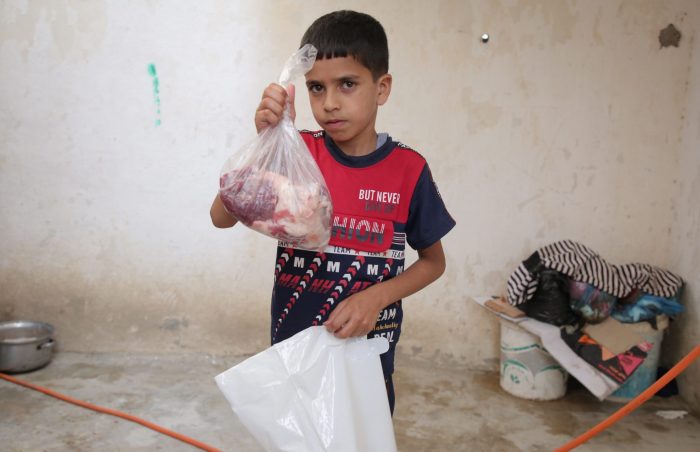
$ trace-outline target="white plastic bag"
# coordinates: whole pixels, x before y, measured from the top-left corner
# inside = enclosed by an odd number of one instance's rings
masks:
[[[221,170],[220,185],[220,196],[227,211],[248,227],[294,246],[320,251],[327,245],[330,238],[332,205],[330,195],[321,172],[291,120],[288,104],[285,108],[283,118],[276,126],[266,128],[253,140],[230,157]],[[290,57],[280,75],[279,84],[286,87],[296,78],[308,72],[314,64],[317,50],[308,43]]]
[[[229,369],[215,377],[216,383],[241,421],[266,451],[308,452],[313,451],[352,452],[396,452],[394,432],[379,355],[387,351],[389,347],[388,341],[381,337],[370,339],[363,337],[342,340],[335,337],[321,325],[308,328]]]

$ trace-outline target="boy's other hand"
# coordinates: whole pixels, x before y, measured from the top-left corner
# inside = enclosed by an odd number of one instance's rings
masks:
[[[328,331],[332,333],[339,338],[344,338],[360,336],[365,336],[373,330],[376,324],[379,314],[383,308],[377,297],[372,295],[372,291],[368,289],[357,293],[349,297],[338,305],[331,313],[328,319],[324,324]]]
[[[290,84],[287,90],[279,84],[272,83],[264,90],[261,101],[255,113],[255,123],[257,132],[259,133],[266,128],[274,126],[282,119],[285,105],[289,101],[290,112],[290,116],[293,122],[295,119],[295,110],[294,106],[295,88],[293,84]]]

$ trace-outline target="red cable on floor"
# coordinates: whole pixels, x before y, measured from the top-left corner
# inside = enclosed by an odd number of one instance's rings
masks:
[[[579,446],[606,429],[633,411],[649,399],[685,369],[696,359],[700,356],[700,343],[673,367],[653,384],[644,391],[606,419],[585,433],[557,449],[553,452],[567,452]]]
[[[150,422],[123,412],[107,408],[102,407],[67,396],[52,390],[0,373],[0,378],[5,380],[43,393],[72,404],[98,412],[111,415],[133,422],[140,424],[155,431],[176,439],[208,452],[222,452],[218,449],[173,431],[164,428]]]

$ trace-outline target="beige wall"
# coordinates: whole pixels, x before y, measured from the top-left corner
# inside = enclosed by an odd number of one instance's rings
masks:
[[[29,318],[55,323],[62,350],[250,353],[265,348],[275,242],[242,228],[220,231],[209,225],[208,210],[224,159],[253,136],[252,115],[264,86],[275,78],[309,22],[322,13],[343,7],[367,11],[383,22],[389,36],[394,89],[388,104],[380,110],[379,127],[424,153],[458,227],[444,239],[449,268],[442,280],[408,300],[400,350],[429,360],[495,370],[498,357],[498,325],[492,317],[466,300],[469,296],[500,293],[511,270],[537,247],[564,237],[580,241],[615,263],[638,261],[669,268],[688,278],[687,313],[674,325],[666,356],[676,359],[698,341],[698,207],[694,200],[700,190],[698,152],[698,30],[700,5],[696,0],[655,1],[445,1],[430,3],[415,1],[320,1],[86,2],[28,2],[9,0],[0,9],[0,319]],[[657,35],[671,22],[683,33],[679,47],[661,48]],[[684,379],[685,394],[698,408],[697,363]],[[299,127],[315,128],[304,93],[297,101]],[[156,98],[147,66],[156,66],[160,92]],[[492,35],[487,46],[478,40],[483,32]]]
[[[700,202],[700,46],[698,42],[700,38],[696,37],[692,46],[692,55],[687,67],[689,84],[685,106],[682,113],[683,129],[681,137],[679,157],[679,168],[677,178],[678,194],[674,204],[673,219],[671,225],[671,266],[686,278],[687,283],[684,296],[684,303],[687,310],[671,328],[663,355],[666,367],[671,367],[700,343],[700,271]],[[696,362],[678,378],[681,395],[695,407],[696,411],[700,411],[700,361]]]

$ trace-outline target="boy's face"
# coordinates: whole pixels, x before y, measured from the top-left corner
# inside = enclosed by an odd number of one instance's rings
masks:
[[[375,81],[369,69],[351,57],[338,57],[329,59],[317,60],[310,71],[305,76],[312,110],[315,120],[344,152],[354,155],[362,155],[374,151],[376,143],[375,121],[378,107],[386,102],[391,88],[391,75],[385,74]]]

